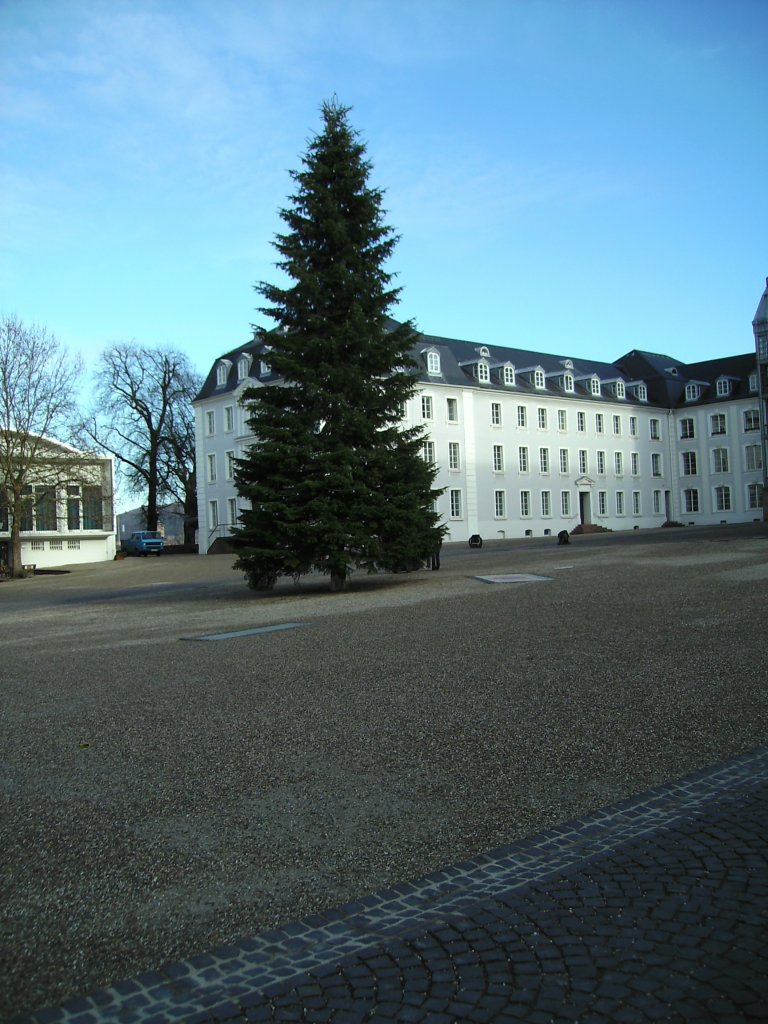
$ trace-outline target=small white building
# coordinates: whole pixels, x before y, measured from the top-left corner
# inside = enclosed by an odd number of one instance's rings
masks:
[[[25,487],[24,511],[21,526],[22,560],[24,565],[33,564],[38,568],[53,568],[63,565],[113,560],[116,550],[114,515],[114,459],[110,456],[83,452],[59,441],[45,438],[46,458],[39,471]],[[8,499],[0,483],[0,564],[7,565],[10,559],[11,525]]]
[[[445,488],[437,504],[450,541],[466,541],[473,533],[489,539],[552,535],[578,527],[620,530],[655,527],[671,521],[687,524],[739,523],[762,518],[763,475],[756,353],[686,365],[666,355],[634,350],[612,363],[420,334],[413,352],[419,366],[417,390],[404,409],[403,426],[425,426],[424,457],[438,465],[436,487]],[[242,507],[233,480],[234,459],[243,455],[250,441],[240,397],[245,389],[275,382],[263,343],[254,341],[217,358],[195,402],[200,553],[207,553],[217,540],[225,540]]]

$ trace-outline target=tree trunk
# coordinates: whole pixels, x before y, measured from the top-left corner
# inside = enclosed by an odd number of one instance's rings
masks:
[[[14,493],[12,497],[12,518],[11,529],[10,562],[9,566],[11,577],[18,579],[24,577],[20,531],[23,513],[22,495]]]
[[[346,585],[347,575],[346,571],[335,570],[330,573],[331,589],[332,592],[340,592],[344,590]]]

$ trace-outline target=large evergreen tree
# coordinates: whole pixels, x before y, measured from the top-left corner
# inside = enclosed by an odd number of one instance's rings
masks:
[[[237,491],[251,502],[232,538],[238,554],[236,567],[243,569],[252,587],[271,586],[280,575],[299,576],[313,570],[329,574],[333,589],[341,589],[353,567],[392,570],[429,557],[438,547],[443,531],[434,508],[434,468],[421,458],[422,429],[404,429],[399,425],[403,404],[415,389],[415,362],[409,353],[417,335],[410,323],[397,325],[387,315],[399,293],[385,267],[398,238],[383,221],[382,192],[367,183],[371,166],[357,132],[348,125],[348,109],[333,101],[322,104],[323,131],[310,142],[300,171],[291,172],[297,190],[281,216],[288,228],[274,243],[291,283],[285,288],[262,282],[255,289],[269,304],[259,309],[277,323],[276,330],[255,329],[277,381],[245,392],[254,442],[236,468]]]

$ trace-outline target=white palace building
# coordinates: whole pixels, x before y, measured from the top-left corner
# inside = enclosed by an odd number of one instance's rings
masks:
[[[424,457],[438,464],[437,488],[445,488],[436,505],[447,528],[446,541],[466,541],[474,533],[486,540],[546,536],[577,528],[620,530],[659,527],[668,522],[697,525],[746,522],[763,518],[764,462],[756,352],[690,364],[662,354],[634,350],[612,363],[419,334],[413,353],[418,363],[418,387],[405,408],[404,426],[425,426]],[[200,553],[222,546],[242,506],[233,481],[233,460],[243,455],[250,441],[240,397],[245,389],[276,381],[263,343],[254,340],[217,358],[195,402]]]

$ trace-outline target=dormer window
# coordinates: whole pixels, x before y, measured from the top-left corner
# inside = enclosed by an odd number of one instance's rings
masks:
[[[563,361],[563,365],[566,370],[573,370],[573,361],[570,359],[566,359]]]
[[[252,359],[250,355],[243,354],[238,360],[237,369],[237,377],[238,381],[244,380],[248,376]]]
[[[269,375],[271,371],[271,368],[268,362],[264,358],[260,358],[260,367],[259,374],[261,377]]]
[[[543,369],[536,369],[533,376],[534,378],[534,386],[538,389],[544,389],[545,385],[545,375]]]
[[[641,384],[636,385],[635,390],[636,397],[638,401],[646,402],[648,400],[648,396],[647,387],[644,383],[639,383]]]
[[[476,366],[476,372],[478,381],[482,383],[488,383],[490,380],[490,371],[489,364],[483,359],[478,362]]]
[[[502,376],[503,384],[506,386],[515,386],[515,369],[513,365],[508,364],[503,367]]]
[[[601,386],[599,378],[595,376],[590,378],[590,394],[594,396],[601,396]]]
[[[567,393],[574,393],[574,378],[572,374],[566,372],[561,379],[561,383],[563,391]]]
[[[487,346],[481,346],[478,351],[481,358],[484,359],[488,359],[490,356],[490,352]]]
[[[690,383],[686,385],[685,392],[685,401],[694,401],[699,398],[700,390],[699,385],[694,383]]]
[[[229,360],[224,359],[220,361],[217,367],[217,386],[222,386],[226,385],[230,368],[232,364]]]
[[[752,372],[749,376],[748,380],[749,392],[756,392],[758,389],[758,377],[757,372]]]
[[[616,398],[621,399],[625,399],[625,386],[623,381],[617,381],[614,385],[614,394]]]
[[[725,397],[729,395],[731,391],[731,381],[725,377],[719,377],[716,383],[716,393],[718,397]]]
[[[439,353],[433,350],[429,350],[426,354],[427,372],[432,375],[439,375],[441,372],[440,357]]]

